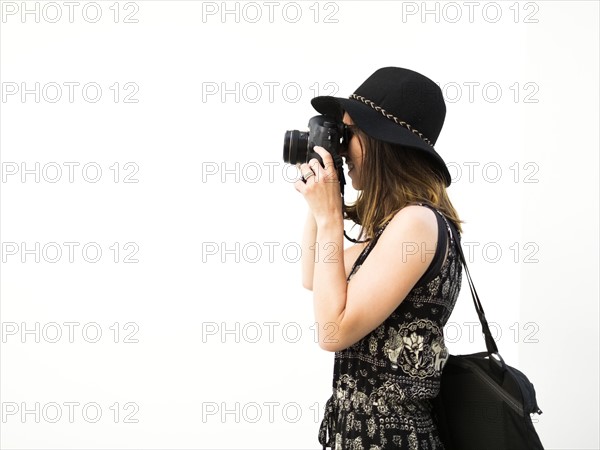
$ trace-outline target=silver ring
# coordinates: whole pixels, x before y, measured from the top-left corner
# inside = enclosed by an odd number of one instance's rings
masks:
[[[315,176],[315,173],[312,171],[309,172],[309,173],[301,175],[305,183],[310,177]]]

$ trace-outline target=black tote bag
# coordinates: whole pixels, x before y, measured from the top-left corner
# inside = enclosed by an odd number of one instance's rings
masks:
[[[464,255],[453,224],[450,227],[458,248],[460,258],[466,273],[476,310],[483,329],[487,351],[465,355],[450,355],[442,371],[440,394],[433,400],[433,412],[445,450],[543,450],[543,446],[534,428],[530,414],[535,413],[542,414],[537,404],[534,386],[522,372],[506,364],[498,352],[498,348],[492,336],[480,301],[469,273]]]

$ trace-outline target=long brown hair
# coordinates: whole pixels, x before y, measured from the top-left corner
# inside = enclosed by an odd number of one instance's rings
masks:
[[[360,140],[363,153],[362,169],[360,175],[361,189],[355,202],[344,206],[344,218],[349,219],[361,226],[359,239],[371,239],[378,228],[391,219],[400,210],[409,204],[418,202],[428,204],[436,208],[455,224],[458,230],[462,233],[462,223],[447,194],[446,187],[441,175],[436,172],[427,161],[427,156],[421,151],[377,140],[367,135],[361,130],[355,127],[355,134]]]

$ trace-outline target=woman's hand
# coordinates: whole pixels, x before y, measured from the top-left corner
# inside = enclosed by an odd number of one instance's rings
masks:
[[[300,172],[307,182],[305,182],[301,179],[297,180],[294,185],[297,191],[303,194],[312,212],[318,227],[338,222],[343,225],[342,206],[342,202],[339,182],[336,169],[331,154],[321,147],[315,146],[314,151],[320,155],[323,161],[325,167],[323,167],[315,157],[308,162],[300,165]]]

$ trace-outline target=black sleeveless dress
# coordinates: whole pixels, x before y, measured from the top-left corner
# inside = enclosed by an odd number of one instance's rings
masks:
[[[431,400],[439,394],[441,373],[449,354],[444,341],[443,328],[451,314],[461,287],[462,267],[450,229],[451,223],[440,211],[428,205],[418,203],[435,211],[438,222],[438,242],[434,258],[427,271],[394,312],[378,327],[359,341],[346,349],[335,353],[332,397],[328,399],[318,436],[321,445],[337,450],[378,450],[385,449],[428,450],[444,450],[432,413]],[[382,226],[357,259],[348,278],[349,282],[365,260],[388,223]]]

